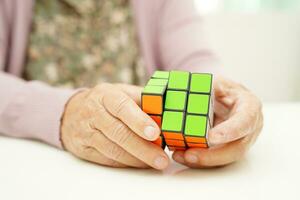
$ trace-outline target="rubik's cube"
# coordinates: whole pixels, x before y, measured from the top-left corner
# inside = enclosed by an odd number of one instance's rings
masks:
[[[214,101],[212,82],[213,77],[212,74],[196,73],[191,73],[183,71],[173,71],[169,72],[163,71],[156,71],[151,78],[145,87],[142,93],[142,108],[158,125],[161,129],[161,135],[154,143],[165,149],[166,144],[170,150],[184,150],[188,148],[208,148],[209,146],[207,138],[208,131],[213,123],[213,99]]]

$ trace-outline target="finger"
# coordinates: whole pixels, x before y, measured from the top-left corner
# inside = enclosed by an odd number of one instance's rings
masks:
[[[235,108],[233,108],[231,116],[225,121],[219,124],[213,128],[209,131],[209,142],[214,145],[218,144],[222,144],[237,140],[246,136],[252,133],[257,129],[257,125],[258,119],[261,114],[261,110],[259,106],[260,103],[249,94],[242,94],[238,101],[236,103]]]
[[[229,118],[230,110],[228,109],[220,103],[217,101],[216,100],[214,107],[214,114],[213,127],[214,127],[221,123]]]
[[[241,91],[247,91],[243,86],[230,80],[226,79],[223,78],[218,76],[218,77],[214,79],[214,92],[216,100],[221,103],[226,107],[228,108],[232,107],[236,100],[237,96],[240,92]]]
[[[141,99],[142,87],[136,86],[125,84],[115,84],[117,87],[125,93],[132,99],[140,106],[141,106]]]
[[[217,116],[214,116],[213,125],[214,126],[216,126],[224,121],[224,119]]]
[[[168,157],[164,151],[159,147],[145,140],[137,135],[123,123],[106,112],[103,112],[101,118],[98,119],[99,123],[96,124],[96,128],[100,130],[106,137],[123,148],[126,151],[148,165],[156,169],[160,170],[164,169],[169,165],[169,161]]]
[[[242,84],[238,83],[226,78],[224,78],[221,76],[216,75],[215,79],[213,80],[215,81],[214,88],[217,92],[221,92],[217,94],[222,94],[222,92],[227,92],[234,91],[235,91],[235,89],[241,90],[245,90],[248,91],[248,89],[244,86]],[[223,96],[228,96],[226,95],[225,95]]]
[[[229,109],[223,105],[223,104],[218,101],[215,101],[214,108],[214,114],[219,118],[223,119],[223,121],[226,119],[228,119],[230,113],[230,109]]]
[[[114,167],[119,168],[123,168],[127,167],[127,166],[116,161],[108,158],[106,157],[102,154],[92,147],[84,147],[83,151],[79,153],[79,157],[82,159],[95,163],[106,166]]]
[[[158,126],[147,114],[143,112],[137,104],[127,95],[119,90],[115,86],[108,88],[104,94],[102,100],[103,105],[107,110],[110,113],[114,116],[119,119],[127,125],[130,129],[141,137],[147,140],[153,141],[157,139],[160,134],[160,130]]]
[[[228,81],[230,80],[226,81],[221,77],[220,76],[216,76],[214,80],[214,90],[215,94],[214,92],[216,98],[219,99],[217,98],[222,98],[230,95],[228,95],[228,94],[233,87],[233,84]]]
[[[184,151],[175,151],[172,156],[173,160],[174,160],[179,163],[181,164],[185,164],[184,155]]]
[[[125,150],[111,141],[101,133],[99,132],[95,132],[91,138],[90,143],[90,145],[94,147],[97,151],[101,153],[108,158],[109,158],[125,165],[138,168],[149,168],[149,166],[144,163],[125,151]]]
[[[190,167],[195,168],[206,168],[217,167],[227,165],[237,161],[242,158],[242,157],[248,149],[250,145],[250,137],[252,137],[253,136],[249,136],[247,137],[242,139],[225,145],[221,147],[206,149],[199,149],[195,148],[189,149],[183,155],[179,152],[174,152],[175,155],[173,155],[174,160]],[[184,162],[181,161],[184,160]]]
[[[264,122],[264,118],[262,114],[260,116],[259,114],[258,123],[258,128],[257,128],[255,133],[254,134],[251,138],[250,142],[250,146],[254,144],[256,141],[258,137],[262,131]]]

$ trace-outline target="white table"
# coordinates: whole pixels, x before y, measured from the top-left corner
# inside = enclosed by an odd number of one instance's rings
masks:
[[[300,122],[300,104],[265,104],[265,127],[261,136],[255,145],[244,159],[238,163],[224,168],[211,170],[196,170],[188,169],[180,165],[173,163],[169,169],[162,173],[152,170],[114,169],[95,165],[76,159],[67,153],[37,142],[0,137],[0,199],[28,199],[32,200],[49,199],[68,199],[72,200],[81,199],[137,199],[141,200],[148,199],[182,199],[239,199],[247,199],[251,200],[262,199],[284,199],[289,200],[300,199],[300,152],[299,148],[300,138],[299,126]]]

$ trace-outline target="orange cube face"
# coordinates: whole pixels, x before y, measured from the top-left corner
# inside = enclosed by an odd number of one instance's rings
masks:
[[[191,143],[207,143],[207,142],[206,138],[200,137],[193,137],[187,136],[185,137],[186,141],[186,142]]]
[[[163,149],[165,149],[166,143],[165,145],[165,141],[164,141],[162,136],[159,136],[159,138],[151,143],[155,144]]]
[[[154,114],[161,115],[163,111],[163,98],[162,96],[154,95],[143,95],[142,98],[142,110],[147,113],[150,114]]]
[[[184,147],[185,147],[185,145],[184,141],[180,140],[173,140],[167,139],[165,140],[167,145],[169,146]]]
[[[162,147],[163,142],[161,136],[157,139],[158,140],[153,141],[153,143],[161,147]]]
[[[184,151],[187,149],[183,147],[178,147],[168,146],[169,150],[172,151],[177,151],[175,150],[180,151]]]
[[[184,140],[183,135],[182,133],[168,132],[163,132],[164,138],[167,139],[180,140]]]
[[[208,148],[208,145],[206,144],[192,143],[187,143],[188,147],[193,148]]]
[[[155,121],[157,125],[161,128],[162,121],[162,117],[161,116],[151,115],[149,116]]]

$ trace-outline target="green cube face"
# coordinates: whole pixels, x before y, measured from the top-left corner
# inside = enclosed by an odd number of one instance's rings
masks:
[[[187,136],[201,137],[205,137],[206,136],[207,126],[208,120],[206,116],[194,115],[187,115],[186,118],[185,129],[185,133],[183,133]]]
[[[168,80],[166,79],[153,79],[153,78],[149,80],[147,84],[147,85],[154,86],[167,86],[168,82]]]
[[[191,78],[191,82],[190,91],[196,93],[211,93],[212,81],[212,75],[210,74],[200,74],[194,73],[196,74],[192,74]]]
[[[145,94],[150,94],[159,95],[163,95],[165,91],[166,87],[164,86],[154,86],[148,85],[144,87],[144,89],[142,93]]]
[[[181,90],[188,90],[189,86],[190,73],[189,72],[177,71],[171,71],[170,74],[168,86],[168,89]]]
[[[188,103],[187,112],[193,114],[197,114],[208,115],[209,109],[209,105],[210,97],[209,95],[201,94],[195,94],[191,93],[190,95],[189,93]]]
[[[161,131],[160,139],[154,142],[156,144],[160,146],[167,145],[172,150],[184,150],[187,148],[208,148],[209,144],[207,140],[207,135],[209,130],[212,126],[214,118],[213,114],[213,88],[212,84],[213,76],[212,74],[193,73],[182,71],[173,71],[169,72],[163,71],[156,71],[148,82],[141,95],[141,107],[144,112],[151,116],[160,127]]]
[[[159,79],[168,79],[169,77],[169,72],[165,71],[155,71],[152,77],[152,78]]]
[[[187,92],[181,91],[176,91],[168,90],[166,94],[165,107],[165,109],[169,110],[184,111],[186,106],[187,96]]]
[[[184,114],[185,113],[181,112],[165,111],[163,115],[162,129],[163,131],[178,132],[182,132],[183,126]]]

